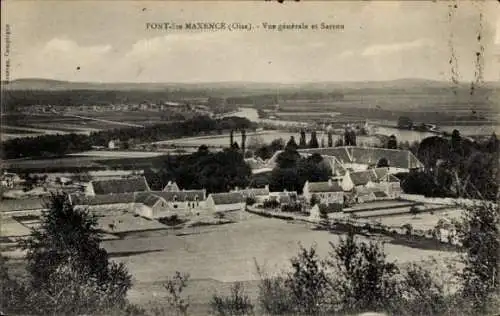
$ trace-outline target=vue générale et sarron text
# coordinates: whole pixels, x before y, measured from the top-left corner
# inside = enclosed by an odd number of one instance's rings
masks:
[[[228,22],[186,22],[182,23],[172,22],[149,22],[145,25],[147,30],[168,31],[177,31],[181,30],[190,31],[249,31],[259,29],[274,31],[297,30],[344,30],[344,24],[334,24],[322,22],[318,23],[269,23],[268,22],[256,23]]]

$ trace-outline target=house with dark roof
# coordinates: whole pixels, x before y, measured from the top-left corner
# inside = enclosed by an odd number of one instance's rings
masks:
[[[233,211],[244,210],[246,205],[244,196],[239,192],[230,192],[228,193],[213,193],[209,195],[207,199],[206,204],[207,209],[213,212],[224,212]]]
[[[362,171],[376,166],[382,158],[388,161],[390,173],[407,172],[410,170],[421,169],[424,167],[423,165],[413,153],[407,150],[391,149],[371,147],[347,146],[340,147],[319,148],[309,149],[298,149],[299,153],[317,153],[328,156],[335,156],[337,160],[341,163],[344,168],[353,170],[354,171]]]
[[[126,193],[141,192],[145,192],[150,191],[149,186],[144,176],[139,177],[125,178],[117,179],[95,180],[90,182],[86,189],[86,195],[96,195],[117,194]]]
[[[311,182],[307,181],[304,185],[303,192],[303,196],[309,204],[311,200],[314,196],[319,203],[327,205],[334,204],[338,204],[343,205],[344,201],[344,193],[343,189],[341,185],[338,181],[330,179],[329,181],[321,182]]]

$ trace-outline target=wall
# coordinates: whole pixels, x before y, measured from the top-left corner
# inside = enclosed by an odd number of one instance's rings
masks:
[[[215,209],[216,212],[223,212],[240,210],[244,210],[245,208],[245,203],[237,203],[233,204],[229,204],[217,205]]]

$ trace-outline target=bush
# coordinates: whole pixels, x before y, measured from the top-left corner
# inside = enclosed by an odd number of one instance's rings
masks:
[[[404,315],[443,315],[447,310],[447,304],[443,286],[434,279],[429,271],[416,264],[412,264],[403,272],[402,277],[403,279],[401,283],[402,297],[402,302],[396,306],[397,314]]]
[[[167,299],[170,306],[173,310],[175,310],[177,315],[188,315],[187,311],[189,307],[189,297],[185,298],[182,297],[183,291],[187,287],[187,283],[189,279],[189,274],[181,274],[180,272],[176,271],[175,275],[171,278],[169,278],[164,286],[169,294]]]
[[[175,226],[183,223],[187,221],[185,220],[180,219],[178,215],[177,214],[173,214],[173,215],[165,217],[159,218],[158,220],[159,222],[168,226]]]
[[[126,294],[131,285],[131,278],[124,265],[110,262],[106,251],[100,247],[99,235],[97,231],[97,218],[86,211],[78,211],[73,208],[64,194],[52,195],[47,205],[49,211],[42,214],[40,227],[34,230],[26,241],[22,245],[27,251],[27,269],[29,273],[29,281],[25,285],[18,287],[18,294],[26,294],[23,313],[72,315],[73,314],[96,314],[119,310],[124,311],[131,307],[126,300]]]
[[[290,204],[285,204],[281,206],[281,211],[284,212],[289,212],[293,213],[296,212],[300,212],[302,211],[302,207],[300,203],[294,203]]]
[[[500,222],[500,217],[498,206],[488,203],[484,203],[466,208],[464,215],[464,222],[465,230],[462,226],[459,231],[465,251],[464,259],[465,267],[462,274],[463,284],[461,290],[462,297],[469,302],[472,308],[472,312],[479,315],[487,314],[491,310],[493,294],[498,292],[500,282],[499,277],[498,267],[500,263],[500,234],[499,230]]]
[[[325,307],[326,300],[329,292],[329,281],[327,277],[324,263],[318,257],[314,246],[307,249],[300,246],[299,254],[290,260],[292,265],[292,272],[289,273],[285,283],[290,290],[292,300],[295,305],[296,312],[310,314],[315,314]]]
[[[214,294],[210,303],[211,308],[213,313],[220,316],[233,315],[253,315],[253,310],[254,308],[248,296],[244,292],[244,288],[241,282],[236,282],[231,288],[231,292],[230,296],[226,297],[221,296]]]
[[[246,200],[246,204],[252,206],[250,205],[254,205],[256,203],[256,199],[253,197],[247,197]]]
[[[347,312],[360,312],[378,310],[386,310],[391,308],[395,298],[398,296],[397,283],[395,276],[399,272],[395,264],[387,261],[382,244],[372,242],[368,243],[355,241],[353,232],[349,232],[346,238],[341,238],[338,247],[330,242],[333,251],[330,254],[329,265],[334,268],[337,276],[335,288],[340,297],[340,301],[341,309]]]
[[[414,205],[415,206],[411,206],[409,211],[410,213],[411,214],[415,216],[419,214],[421,212],[419,208],[418,207]]]
[[[263,203],[263,207],[267,209],[275,209],[279,207],[280,205],[280,204],[277,200],[273,199],[269,199],[271,200],[265,200]]]
[[[256,267],[260,278],[258,299],[261,310],[268,314],[275,315],[291,314],[294,309],[295,302],[293,301],[291,292],[287,285],[285,276],[283,275],[270,276],[256,263]]]

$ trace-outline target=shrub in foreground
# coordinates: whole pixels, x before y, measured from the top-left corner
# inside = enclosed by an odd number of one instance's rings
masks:
[[[226,297],[214,294],[210,302],[210,304],[212,311],[215,315],[223,316],[230,315],[253,315],[254,307],[249,298],[244,292],[244,288],[241,282],[236,282],[231,288],[231,294]]]

